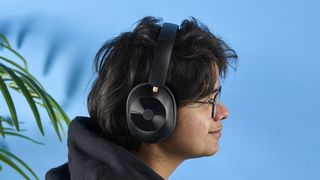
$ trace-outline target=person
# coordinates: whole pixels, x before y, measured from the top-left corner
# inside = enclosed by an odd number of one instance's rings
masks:
[[[193,17],[183,20],[176,34],[168,68],[165,84],[171,91],[175,99],[177,110],[175,127],[172,133],[163,141],[155,143],[145,143],[134,137],[129,130],[126,115],[126,103],[130,91],[137,85],[148,81],[153,57],[161,27],[162,19],[148,16],[140,20],[132,31],[122,33],[118,36],[107,41],[98,52],[94,62],[97,74],[88,97],[88,110],[91,117],[77,117],[72,121],[68,130],[68,162],[47,172],[46,179],[139,179],[167,179],[181,163],[188,159],[215,155],[219,148],[219,141],[222,131],[222,121],[228,117],[229,112],[226,106],[220,101],[221,85],[221,80],[226,77],[229,67],[236,68],[232,65],[237,63],[237,54],[221,39],[217,37],[202,23],[197,19]]]

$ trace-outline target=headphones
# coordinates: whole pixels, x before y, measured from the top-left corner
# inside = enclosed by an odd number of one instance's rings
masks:
[[[173,95],[169,88],[165,86],[166,77],[168,70],[171,55],[177,30],[178,30],[179,26],[171,23],[163,23],[160,32],[155,50],[148,82],[139,84],[131,90],[128,96],[126,104],[126,113],[129,130],[133,137],[143,142],[150,143],[156,143],[165,140],[174,130],[176,123],[176,103]]]

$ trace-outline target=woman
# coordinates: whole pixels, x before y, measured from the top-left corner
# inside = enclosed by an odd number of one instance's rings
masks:
[[[160,179],[167,179],[180,164],[187,159],[214,155],[218,150],[218,143],[221,135],[222,125],[221,121],[227,118],[229,113],[227,109],[219,100],[221,90],[220,79],[225,77],[230,63],[236,62],[237,56],[234,50],[230,49],[227,44],[209,31],[207,27],[194,18],[182,22],[175,35],[170,61],[164,85],[170,89],[174,97],[177,110],[175,127],[167,137],[156,143],[147,143],[133,135],[128,126],[126,107],[129,93],[137,85],[148,81],[153,58],[161,28],[161,20],[153,17],[148,16],[139,21],[133,31],[123,33],[105,43],[96,55],[95,62],[97,77],[88,96],[88,110],[91,117],[76,117],[72,122],[68,131],[68,137],[69,161],[63,165],[52,169],[46,174],[46,179]]]

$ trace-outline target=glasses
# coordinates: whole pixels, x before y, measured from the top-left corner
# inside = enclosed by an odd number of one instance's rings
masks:
[[[211,117],[214,118],[216,113],[216,106],[218,103],[219,102],[220,102],[221,86],[215,91],[217,92],[213,99],[211,98],[207,101],[191,101],[195,103],[207,104],[211,104],[212,106]]]

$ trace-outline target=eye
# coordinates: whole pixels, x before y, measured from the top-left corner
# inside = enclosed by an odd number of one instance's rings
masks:
[[[210,98],[207,102],[210,104],[213,104],[215,102],[216,96],[214,99]]]

